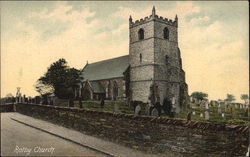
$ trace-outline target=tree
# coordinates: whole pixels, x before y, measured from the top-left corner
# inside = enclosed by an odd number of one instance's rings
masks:
[[[224,100],[230,103],[234,101],[235,100],[235,96],[231,94],[227,94],[227,98]]]
[[[6,103],[11,103],[15,102],[15,97],[10,93],[9,93],[5,96],[4,100],[5,98]]]
[[[59,98],[70,99],[70,106],[73,101],[71,100],[75,97],[74,92],[76,89],[82,78],[80,76],[80,71],[74,68],[70,68],[67,64],[66,60],[64,59],[59,59],[59,60],[51,64],[44,76],[40,77],[37,82],[36,90],[40,93],[46,93],[49,91],[53,91],[50,89],[53,89],[54,94]]]
[[[247,101],[249,98],[248,94],[241,94],[241,99],[245,101],[245,105],[247,102]]]
[[[193,92],[191,95],[192,97],[197,99],[198,100],[202,100],[200,101],[207,99],[208,95],[207,93],[199,92]]]
[[[38,80],[35,85],[35,88],[37,92],[41,95],[45,95],[50,94],[54,92],[54,90],[53,86],[44,84],[40,81]]]

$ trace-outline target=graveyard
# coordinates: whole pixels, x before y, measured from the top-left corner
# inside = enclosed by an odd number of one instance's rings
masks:
[[[195,121],[199,121],[221,123],[237,124],[244,125],[249,125],[249,108],[245,105],[241,104],[233,103],[229,105],[221,104],[220,106],[218,105],[209,105],[208,109],[207,110],[205,105],[192,104],[192,102],[187,109],[174,116],[176,117],[170,117],[164,113],[163,113],[159,116],[164,117],[165,117],[177,119],[181,119],[186,120],[187,118],[188,113],[191,113],[191,120]],[[82,102],[84,110],[85,109],[96,111],[115,113],[134,114],[136,114],[133,106],[128,106],[125,101],[110,101],[106,100],[104,105],[102,108],[100,105],[100,101],[84,101]],[[146,104],[140,104],[141,112],[140,110],[140,115],[148,115],[147,106]],[[74,101],[75,107],[79,108],[79,101]],[[66,102],[60,105],[64,106],[68,106],[67,102]],[[210,115],[206,117],[206,111]]]

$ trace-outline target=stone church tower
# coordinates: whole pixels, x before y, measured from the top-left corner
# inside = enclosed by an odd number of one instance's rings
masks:
[[[174,21],[170,19],[164,18],[160,16],[156,15],[155,7],[153,7],[152,12],[150,16],[143,19],[137,20],[134,23],[130,15],[129,22],[129,53],[130,75],[130,96],[132,101],[136,101],[149,102],[150,91],[150,87],[154,86],[156,90],[157,95],[157,99],[162,105],[164,99],[168,99],[169,101],[173,101],[176,105],[176,111],[179,112],[184,106],[187,102],[188,92],[187,85],[185,82],[185,73],[182,68],[182,62],[180,54],[180,50],[178,46],[178,19],[177,14]]]

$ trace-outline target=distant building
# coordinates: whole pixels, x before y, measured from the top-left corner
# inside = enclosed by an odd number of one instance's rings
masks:
[[[153,6],[152,14],[148,17],[133,22],[132,17],[129,18],[129,55],[119,57],[90,64],[86,64],[82,71],[82,73],[84,80],[77,94],[85,99],[99,99],[101,98],[114,100],[127,98],[131,101],[136,101],[149,102],[150,90],[153,86],[157,96],[156,100],[161,102],[162,105],[164,99],[174,100],[177,105],[177,113],[188,98],[188,87],[185,81],[185,73],[182,67],[181,53],[178,44],[178,19],[176,14],[175,20],[167,19],[157,15],[154,7]]]

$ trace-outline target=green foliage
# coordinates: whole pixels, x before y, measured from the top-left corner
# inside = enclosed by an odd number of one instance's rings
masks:
[[[40,77],[37,82],[36,89],[39,93],[44,94],[48,93],[53,91],[56,96],[60,98],[73,98],[74,96],[74,91],[78,84],[82,78],[80,77],[80,73],[77,69],[71,68],[67,65],[67,63],[65,59],[59,59],[59,60],[51,64],[44,76]]]
[[[241,99],[245,101],[245,104],[249,98],[248,94],[241,94]]]
[[[224,100],[231,103],[232,102],[235,100],[235,96],[231,94],[227,94],[227,98]]]
[[[193,92],[191,95],[192,97],[197,99],[198,100],[203,100],[207,98],[208,96],[208,94],[207,93],[199,92]]]

